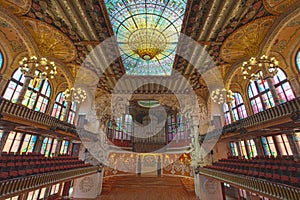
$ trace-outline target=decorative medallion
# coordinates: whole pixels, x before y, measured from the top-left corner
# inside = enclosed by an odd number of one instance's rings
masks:
[[[12,13],[18,16],[21,16],[26,14],[30,9],[32,4],[32,0],[0,0],[1,7],[2,7],[8,10]]]
[[[216,181],[207,179],[204,183],[204,186],[206,190],[209,194],[214,194],[217,190],[217,183]]]
[[[263,0],[263,3],[268,12],[269,12],[275,15],[279,15],[284,12],[292,5],[299,0]]]
[[[36,19],[32,19],[27,17],[22,17],[21,19],[23,23],[31,34],[37,44],[40,51],[43,56],[49,56],[54,57],[63,61],[64,62],[69,62],[73,61],[76,57],[77,56],[77,52],[75,47],[71,40],[64,34],[58,30],[54,27],[44,22],[42,22]]]
[[[257,54],[259,50],[261,44],[265,38],[267,33],[273,24],[276,17],[274,16],[268,16],[270,17],[265,17],[257,19],[241,27],[231,34],[225,41],[221,48],[220,55],[223,60],[229,63],[233,63],[242,58],[252,56]]]
[[[83,192],[87,193],[87,192],[91,191],[94,185],[94,180],[90,177],[85,177],[80,181],[79,185],[79,189]]]

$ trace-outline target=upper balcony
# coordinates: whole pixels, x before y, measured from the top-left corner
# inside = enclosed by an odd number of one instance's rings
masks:
[[[78,139],[76,128],[75,126],[65,122],[61,121],[58,119],[44,113],[38,112],[28,108],[25,106],[14,103],[0,97],[0,124],[4,129],[11,130],[29,130],[27,129],[38,131],[42,133],[49,133],[49,132],[53,133],[62,134],[70,138],[74,139]]]
[[[261,129],[259,130],[268,129],[278,129],[283,127],[292,129],[299,127],[300,117],[300,97],[299,97],[287,102],[266,110],[253,115],[246,118],[232,123],[223,127],[223,133],[225,136],[229,136],[232,134],[243,133],[241,134]]]

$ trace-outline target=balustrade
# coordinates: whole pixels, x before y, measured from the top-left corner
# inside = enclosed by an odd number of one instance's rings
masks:
[[[33,190],[36,188],[45,187],[43,186],[51,185],[69,180],[92,174],[98,172],[99,168],[98,166],[90,166],[92,167],[87,167],[83,168],[68,170],[39,174],[31,176],[16,178],[17,179],[12,179],[0,182],[0,199],[4,198],[3,199],[11,197],[26,191]]]
[[[76,127],[73,125],[63,122],[58,119],[54,117],[52,117],[44,113],[38,112],[28,108],[22,105],[18,105],[0,97],[0,113],[2,116],[5,115],[9,115],[31,121],[35,123],[40,124],[47,126],[49,126],[52,130],[56,130],[57,129],[76,134]]]
[[[299,188],[287,185],[269,181],[262,179],[246,176],[241,175],[237,175],[212,169],[204,168],[199,168],[199,173],[202,175],[210,177],[229,184],[234,185],[240,188],[251,191],[258,194],[271,198],[279,199],[283,199],[296,200],[300,199],[300,192]]]
[[[263,123],[267,121],[276,119],[284,116],[291,115],[297,112],[299,112],[300,108],[300,97],[299,97],[295,99],[266,110],[253,115],[246,118],[225,126],[223,128],[223,133],[227,133],[234,132],[238,130],[242,127],[245,128]]]

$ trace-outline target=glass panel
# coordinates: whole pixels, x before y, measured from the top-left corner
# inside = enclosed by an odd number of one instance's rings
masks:
[[[21,133],[17,133],[16,135],[12,146],[10,152],[17,152],[19,148],[22,138],[23,134]]]
[[[277,151],[273,140],[272,136],[268,136],[270,137],[267,137],[267,139],[269,146],[271,155],[276,157],[277,155]]]
[[[286,135],[284,134],[282,135],[283,141],[284,142],[287,152],[288,155],[293,155],[290,145],[290,144]]]
[[[270,156],[271,155],[271,151],[269,147],[268,142],[266,138],[262,136],[261,139],[264,150],[266,156]]]
[[[17,133],[13,132],[10,132],[7,139],[4,147],[3,152],[9,152],[11,147],[14,140],[15,134]]]

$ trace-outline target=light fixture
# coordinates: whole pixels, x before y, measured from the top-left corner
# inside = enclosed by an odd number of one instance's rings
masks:
[[[77,103],[79,103],[84,102],[87,97],[86,92],[85,90],[80,88],[76,88],[72,87],[71,89],[66,89],[64,92],[64,99],[67,101],[73,101]]]
[[[19,62],[20,68],[21,73],[26,77],[31,77],[31,78],[43,80],[48,79],[53,79],[54,77],[57,73],[57,69],[54,62],[47,62],[49,61],[45,58],[38,59],[36,56],[33,56],[29,58],[25,57]],[[42,72],[38,73],[34,73],[37,71],[35,70],[39,70]]]
[[[232,103],[234,100],[234,94],[231,90],[227,90],[224,88],[222,89],[217,89],[213,91],[212,90],[211,96],[211,100],[212,98],[213,102],[220,104],[227,103]]]
[[[245,79],[256,80],[269,78],[273,77],[277,74],[278,70],[278,61],[273,57],[269,58],[268,56],[264,55],[258,59],[254,57],[252,57],[247,61],[244,62],[242,68],[241,67],[243,78]],[[261,70],[261,73],[257,74],[249,72],[254,68],[256,68]]]
[[[144,28],[142,29],[138,29],[135,31],[129,36],[128,43],[132,51],[139,55],[139,57],[146,61],[151,60],[154,58],[166,49],[166,44],[167,39],[166,38],[159,30],[152,28]]]

